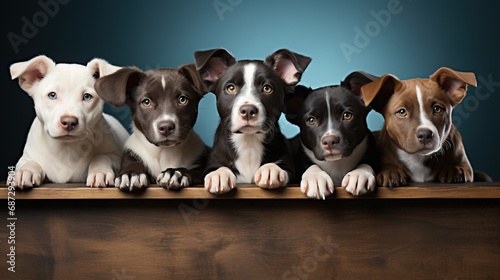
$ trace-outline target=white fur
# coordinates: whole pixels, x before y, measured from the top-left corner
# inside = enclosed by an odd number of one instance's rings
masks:
[[[119,167],[123,145],[128,134],[121,124],[113,117],[102,113],[104,103],[95,92],[94,87],[95,80],[92,76],[97,69],[101,75],[109,74],[119,69],[100,59],[94,59],[86,66],[75,64],[56,64],[46,56],[38,56],[29,61],[17,63],[11,66],[11,72],[12,78],[19,78],[21,87],[33,98],[37,117],[33,122],[29,132],[22,156],[16,165],[16,184],[20,188],[40,185],[47,178],[54,183],[83,182],[92,187],[97,186],[101,187],[112,184],[114,177],[114,173]],[[61,124],[62,116],[70,116],[78,119],[78,124],[73,130],[67,131]],[[93,98],[89,101],[82,100],[85,93],[91,94]],[[49,99],[48,94],[53,91],[58,95],[55,100]],[[32,76],[35,71],[40,71],[43,78]]]
[[[236,167],[240,173],[237,177],[237,183],[254,183],[254,178],[255,172],[261,167],[262,160],[264,153],[264,149],[263,142],[265,135],[263,134],[233,134],[231,137],[231,141],[238,155],[235,164]]]
[[[166,84],[165,77],[163,76],[162,75],[161,82],[163,90],[165,90]]]
[[[178,185],[170,185],[172,178],[168,177],[164,178],[161,172],[168,168],[185,168],[190,169],[194,168],[193,164],[196,160],[204,148],[204,144],[202,140],[194,131],[190,131],[185,140],[173,147],[157,146],[149,142],[141,131],[134,126],[132,135],[128,139],[125,144],[125,148],[130,150],[139,157],[152,176],[155,177],[160,185],[164,184],[174,188]],[[136,181],[136,185],[131,184],[132,180],[125,173],[122,177],[115,180],[115,186],[124,189],[130,190],[134,188],[140,188],[149,186],[146,179]],[[185,182],[188,179],[184,177],[180,179]],[[147,174],[142,174],[145,179]]]
[[[206,175],[204,181],[204,187],[210,192],[215,194],[219,194],[226,193],[235,188],[236,178],[233,172],[229,168],[225,167],[221,167],[216,170]]]
[[[426,104],[424,103],[422,93],[419,87],[417,85],[416,87],[416,92],[417,98],[419,105],[419,113],[420,125],[417,129],[421,128],[425,128],[431,130],[434,136],[434,138],[432,142],[434,148],[430,151],[425,154],[428,155],[437,152],[441,147],[441,143],[440,136],[438,133],[436,126],[431,122],[426,113],[425,108]]]
[[[302,176],[301,185],[301,189],[308,197],[320,199],[324,199],[333,192],[334,185],[341,185],[350,193],[354,195],[360,195],[375,189],[375,175],[373,169],[369,166],[365,164],[359,164],[367,148],[368,142],[368,137],[365,137],[361,143],[355,148],[350,156],[346,158],[342,158],[334,161],[321,161],[316,159],[312,151],[303,146],[306,155],[312,160],[314,164],[306,170]],[[324,175],[328,175],[329,179]]]
[[[231,113],[231,131],[235,132],[246,126],[251,125],[258,130],[262,125],[264,123],[266,114],[265,109],[258,97],[253,93],[256,91],[254,85],[254,79],[256,68],[256,64],[249,64],[244,67],[244,86],[240,90],[234,102]],[[241,118],[239,111],[240,107],[247,104],[255,106],[258,110],[257,118],[250,120],[249,123]]]
[[[408,168],[412,181],[417,182],[425,182],[434,180],[431,174],[431,169],[423,164],[428,158],[428,156],[424,156],[416,154],[410,154],[400,149],[397,149],[397,153],[398,157],[407,168]]]

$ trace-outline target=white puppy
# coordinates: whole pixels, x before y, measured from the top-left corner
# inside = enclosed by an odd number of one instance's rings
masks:
[[[12,79],[18,78],[20,87],[33,98],[37,117],[33,122],[29,132],[22,156],[16,165],[15,184],[20,188],[38,186],[46,179],[51,182],[57,183],[76,182],[86,182],[87,186],[94,187],[103,187],[114,183],[114,171],[119,167],[123,146],[128,134],[124,127],[112,116],[103,114],[104,101],[96,94],[94,87],[96,79],[116,71],[121,68],[112,65],[101,59],[93,59],[86,66],[77,64],[56,64],[49,58],[42,55],[25,62],[16,63],[11,65],[10,70]]]

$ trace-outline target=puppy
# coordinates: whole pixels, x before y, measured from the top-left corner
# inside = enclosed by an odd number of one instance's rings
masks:
[[[115,171],[119,165],[123,144],[128,135],[124,127],[114,118],[103,113],[103,107],[104,103],[95,92],[94,85],[97,78],[111,73],[119,69],[101,59],[93,59],[86,65],[55,63],[48,57],[41,55],[28,61],[11,64],[10,70],[12,79],[18,78],[20,87],[33,98],[37,117],[33,122],[29,132],[22,156],[16,166],[15,184],[20,188],[38,186],[46,180],[55,183],[82,182],[86,181],[87,186],[94,187],[103,187],[110,184],[114,181]]]
[[[324,87],[313,90],[302,86],[297,86],[295,92],[287,98],[285,110],[287,119],[300,127],[300,133],[292,141],[296,156],[296,168],[298,177],[302,174],[300,181],[301,189],[308,197],[322,199],[334,192],[334,185],[340,185],[353,195],[362,195],[375,189],[375,174],[373,169],[378,167],[378,157],[375,140],[367,125],[366,118],[369,111],[363,103],[360,92],[361,86],[375,80],[375,76],[361,72],[352,72],[338,87],[337,85]]]
[[[196,121],[199,101],[206,92],[205,87],[193,65],[186,65],[176,69],[163,68],[144,72],[134,67],[124,68],[111,75],[99,79],[96,84],[96,89],[99,95],[106,101],[115,106],[122,106],[126,103],[131,109],[133,121],[133,132],[126,142],[119,174],[115,181],[115,186],[126,191],[141,189],[155,182],[167,189],[177,189],[202,182],[202,172],[205,165],[208,149],[202,140],[192,129]]]
[[[205,171],[205,188],[212,193],[225,193],[234,188],[236,183],[254,183],[263,188],[275,188],[286,185],[294,173],[293,161],[289,144],[286,138],[282,135],[278,124],[278,120],[283,109],[285,94],[293,92],[294,85],[299,82],[301,75],[312,59],[284,49],[278,51],[267,57],[265,61],[257,60],[245,60],[237,61],[227,50],[221,49],[195,52],[196,67],[210,90],[215,93],[217,100],[217,108],[220,118],[220,122],[215,135],[213,147]]]
[[[473,171],[468,159],[459,133],[452,122],[452,109],[461,102],[465,96],[468,85],[477,86],[474,73],[459,72],[448,68],[441,68],[427,79],[413,79],[400,81],[396,76],[388,74],[369,84],[362,87],[362,92],[365,103],[383,115],[385,122],[377,140],[380,151],[383,156],[381,160],[382,166],[381,172],[377,175],[377,183],[382,186],[393,187],[404,185],[411,181],[416,182],[436,181],[450,183],[473,182]]]

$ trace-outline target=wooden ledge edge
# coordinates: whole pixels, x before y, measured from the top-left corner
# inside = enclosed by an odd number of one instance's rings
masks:
[[[81,183],[58,184],[44,184],[40,187],[24,190],[17,190],[9,193],[6,185],[4,181],[0,185],[0,199],[14,198],[19,200],[60,199],[309,199],[302,193],[297,185],[292,185],[282,188],[269,190],[260,188],[251,184],[242,184],[227,194],[219,195],[211,194],[201,186],[195,186],[177,190],[167,190],[156,185],[151,186],[143,191],[127,193],[112,187],[102,188],[90,188]],[[353,196],[340,187],[335,187],[335,192],[325,199],[496,199],[500,198],[500,182],[487,183],[449,184],[437,184],[433,183],[417,184],[392,189],[380,187],[373,193],[357,197]]]

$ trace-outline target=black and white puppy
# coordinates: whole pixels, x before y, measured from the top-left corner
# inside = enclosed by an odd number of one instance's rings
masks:
[[[209,88],[216,95],[218,112],[220,117],[220,122],[215,135],[213,147],[208,159],[204,184],[206,189],[213,193],[225,193],[234,188],[236,183],[254,183],[263,188],[276,188],[286,185],[294,174],[294,165],[289,142],[282,134],[278,125],[278,121],[283,109],[285,95],[293,92],[294,87],[299,81],[303,72],[311,61],[309,57],[300,55],[285,49],[279,50],[267,57],[265,61],[259,60],[243,60],[237,61],[225,48],[195,52],[196,67]]]
[[[174,189],[202,183],[202,174],[208,154],[208,148],[201,139],[192,129],[196,121],[199,101],[207,91],[195,67],[191,64],[175,69],[161,68],[144,72],[134,67],[127,67],[98,80],[95,87],[98,94],[107,102],[115,106],[122,106],[126,104],[130,107],[133,120],[133,132],[126,142],[120,171],[115,180],[115,186],[128,191],[145,187],[154,182],[168,189]]]
[[[375,140],[367,125],[366,118],[369,111],[364,105],[360,93],[360,87],[372,81],[377,77],[361,72],[353,72],[339,85],[322,87],[314,90],[301,86],[297,86],[295,92],[287,98],[285,111],[288,120],[300,127],[300,134],[291,140],[296,152],[296,167],[298,176],[302,175],[300,182],[301,191],[309,197],[322,199],[334,192],[334,185],[345,187],[346,191],[354,195],[364,194],[375,189],[375,177],[374,168],[378,168],[378,157]]]

